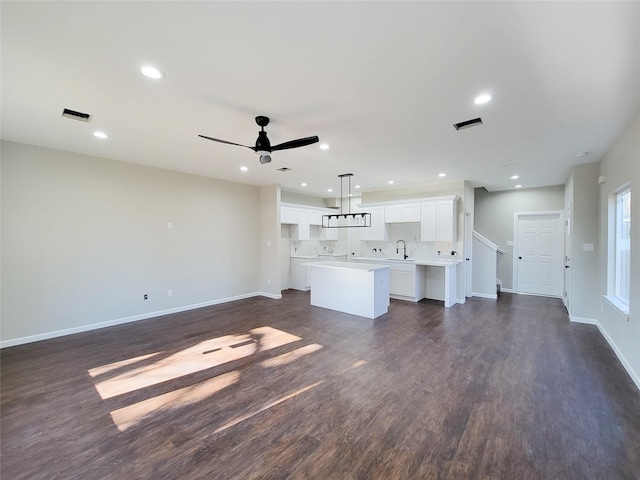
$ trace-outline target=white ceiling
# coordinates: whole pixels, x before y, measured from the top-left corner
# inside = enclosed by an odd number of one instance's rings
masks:
[[[563,184],[573,164],[599,161],[639,112],[640,100],[640,2],[44,2],[1,2],[1,131],[3,139],[256,185],[279,183],[285,190],[325,197],[330,186],[339,193],[341,173],[351,172],[364,191],[405,187],[464,179],[491,190]],[[257,136],[256,114],[272,117],[267,130],[272,145],[315,134],[332,149],[322,152],[317,145],[273,153],[273,163],[261,166],[252,150],[200,139],[198,133],[252,146]],[[165,71],[166,79],[152,82],[138,71],[147,62]],[[61,117],[64,107],[94,115],[90,124]],[[451,125],[480,116],[485,124],[457,132]],[[481,91],[495,95],[493,102],[475,106],[473,100]],[[102,141],[91,136],[94,130],[104,130],[110,138]],[[283,166],[293,169],[285,174],[276,170]]]

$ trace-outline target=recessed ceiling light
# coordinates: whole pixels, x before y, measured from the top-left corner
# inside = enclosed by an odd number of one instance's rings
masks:
[[[510,178],[513,180],[518,179],[519,179],[519,175],[512,175]]]
[[[325,143],[321,143],[323,144],[320,144],[319,148],[322,150],[329,150],[330,148],[329,144]]]
[[[101,131],[96,131],[92,134],[96,137],[101,139],[105,139],[109,138],[107,134]]]
[[[360,185],[355,185],[356,190],[357,189],[360,189],[361,188]]]
[[[306,182],[302,182],[301,185],[302,187],[306,187],[307,185],[307,183]]]
[[[492,96],[489,94],[485,93],[477,96],[474,101],[475,104],[483,104],[488,102],[492,100]]]
[[[394,182],[395,181],[391,180],[389,181],[388,182],[389,186],[390,185],[394,184]]]
[[[241,171],[246,172],[248,171],[248,167],[244,166],[241,166],[240,169]]]
[[[334,189],[330,188],[328,190],[329,193],[333,192],[333,190]]]
[[[140,70],[142,74],[149,78],[154,79],[160,79],[165,78],[165,76],[164,72],[163,72],[157,68],[150,65],[145,65]]]
[[[446,176],[446,173],[441,173],[437,176],[441,177],[441,178]]]
[[[522,185],[520,184],[518,184],[513,187],[515,188],[522,188]]]

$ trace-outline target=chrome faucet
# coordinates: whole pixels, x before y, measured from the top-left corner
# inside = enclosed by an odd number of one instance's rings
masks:
[[[398,245],[401,241],[403,244],[403,259],[407,260],[408,256],[406,253],[406,242],[403,240],[398,240],[396,244],[396,253],[399,253],[399,250]]]

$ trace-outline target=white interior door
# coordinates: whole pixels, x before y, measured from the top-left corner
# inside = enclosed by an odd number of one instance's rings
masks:
[[[516,248],[517,288],[518,293],[524,293],[540,295],[562,297],[563,273],[563,263],[562,259],[563,245],[560,218],[560,213],[552,213],[548,214],[517,214],[516,236],[517,242]]]

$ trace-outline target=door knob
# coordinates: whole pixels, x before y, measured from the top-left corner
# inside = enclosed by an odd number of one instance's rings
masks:
[[[571,268],[570,267],[569,265],[565,265],[566,270],[567,268]]]

